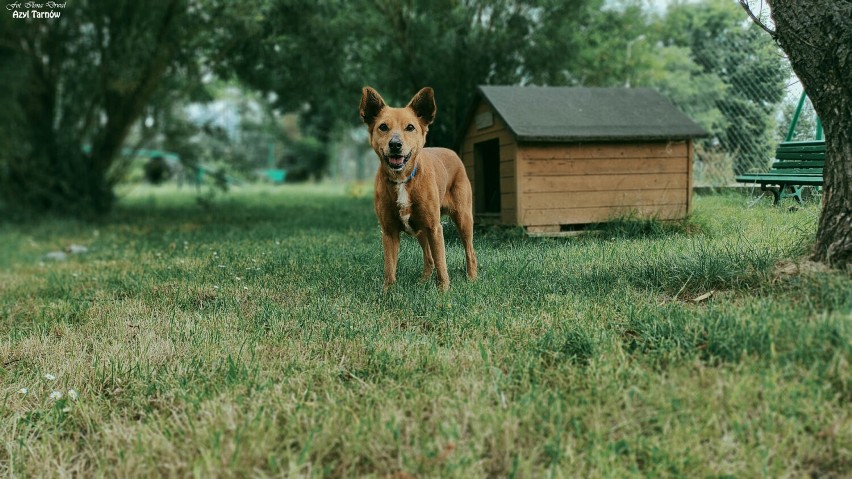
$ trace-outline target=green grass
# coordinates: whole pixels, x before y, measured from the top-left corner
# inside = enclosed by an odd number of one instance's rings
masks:
[[[816,226],[817,204],[793,212],[763,204],[747,209],[748,199],[736,196],[696,197],[694,216],[682,222],[621,221],[581,238],[529,238],[510,228],[478,228],[474,239],[482,270],[477,283],[464,280],[463,250],[452,226],[445,228],[452,289],[443,295],[431,284],[418,284],[422,257],[414,239],[403,239],[397,286],[383,295],[380,234],[369,197],[346,194],[341,186],[238,189],[204,207],[188,192],[140,188],[126,195],[113,216],[97,224],[59,219],[0,224],[0,462],[0,476],[213,477],[279,476],[344,477],[788,477],[843,477],[852,469],[852,386],[850,382],[852,283],[847,275],[803,263]],[[43,256],[72,244],[86,245],[90,251],[58,263]]]

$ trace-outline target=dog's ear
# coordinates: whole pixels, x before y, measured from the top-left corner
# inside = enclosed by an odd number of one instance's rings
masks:
[[[425,87],[418,92],[411,100],[407,106],[423,121],[425,125],[429,125],[434,121],[436,113],[436,106],[433,89],[429,87]]]
[[[364,123],[368,125],[372,125],[375,119],[386,105],[384,101],[377,91],[368,86],[362,89],[362,97],[360,105],[360,115]]]

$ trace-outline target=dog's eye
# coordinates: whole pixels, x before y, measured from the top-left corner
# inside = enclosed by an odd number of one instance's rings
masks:
[[[410,132],[415,131],[415,126],[412,124],[408,124],[404,131],[406,131]]]
[[[378,129],[383,132],[387,132],[389,129],[388,125],[384,123],[383,123],[379,125]]]

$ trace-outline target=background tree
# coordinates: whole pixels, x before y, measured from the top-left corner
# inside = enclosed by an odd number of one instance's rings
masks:
[[[269,0],[261,4],[258,15],[246,15],[235,5],[227,16],[237,19],[222,46],[218,72],[222,75],[233,75],[255,88],[276,94],[278,107],[285,111],[299,111],[306,131],[325,143],[336,128],[358,124],[357,106],[362,85],[368,84],[376,88],[393,104],[404,103],[423,86],[430,85],[436,89],[440,120],[432,127],[428,140],[431,145],[452,146],[478,85],[497,83],[510,84],[527,82],[548,77],[542,72],[563,66],[556,58],[571,57],[580,47],[578,34],[583,7],[600,0],[519,2],[500,0],[479,0],[463,2],[452,0],[412,0],[393,2],[370,0],[341,1]]]
[[[813,0],[805,2],[790,0],[768,0],[774,28],[764,24],[762,12],[751,10],[748,0],[739,0],[747,13],[774,38],[789,57],[791,65],[802,84],[823,124],[826,143],[826,158],[824,172],[824,199],[816,239],[814,259],[841,269],[849,268],[852,259],[852,80],[852,0]]]
[[[0,113],[0,195],[8,204],[32,210],[45,210],[78,214],[103,213],[110,208],[114,200],[112,187],[121,176],[121,148],[135,122],[140,118],[167,76],[190,74],[191,39],[204,28],[205,20],[199,3],[187,0],[89,0],[77,2],[63,11],[60,19],[20,21],[4,14],[0,23],[0,81],[4,86],[0,99],[4,107]]]
[[[724,86],[715,99],[715,108],[723,114],[723,122],[714,122],[710,129],[723,152],[728,152],[733,159],[733,174],[741,174],[754,167],[763,168],[767,164],[775,146],[776,115],[784,94],[789,71],[773,44],[756,26],[742,23],[742,15],[735,3],[724,0],[706,0],[697,4],[676,4],[670,7],[658,28],[662,45],[689,48],[694,62],[700,66],[704,74],[716,76]]]
[[[546,61],[559,64],[560,75],[535,79],[537,83],[552,85],[568,85],[600,87],[616,87],[637,86],[636,75],[640,74],[648,69],[653,58],[652,48],[656,42],[652,30],[653,17],[642,2],[637,0],[608,2],[595,1],[580,11],[579,27],[580,37],[575,40],[579,43],[574,55],[562,55]],[[569,38],[574,38],[579,35],[560,31],[547,34],[565,35]]]
[[[285,112],[299,112],[302,131],[308,144],[328,144],[337,131],[357,118],[357,102],[361,84],[360,73],[361,60],[358,51],[360,43],[371,43],[356,23],[360,13],[355,3],[341,0],[261,0],[250,7],[236,2],[221,1],[216,16],[229,19],[226,27],[208,37],[206,49],[214,53],[210,63],[215,72],[222,78],[235,79],[267,96],[276,109]],[[307,172],[318,177],[328,165],[328,155],[314,155]],[[354,101],[351,121],[347,121],[348,112],[344,106]]]

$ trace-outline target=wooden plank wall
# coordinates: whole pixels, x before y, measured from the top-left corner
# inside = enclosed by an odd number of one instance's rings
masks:
[[[547,226],[603,222],[622,216],[634,214],[661,219],[676,219],[686,216],[691,202],[691,141],[670,142],[589,144],[522,144],[518,153],[519,197],[520,224],[527,226]]]
[[[474,162],[474,144],[494,139],[499,139],[500,150],[501,202],[501,213],[500,222],[504,224],[517,224],[517,201],[516,160],[517,146],[514,138],[504,123],[485,101],[480,100],[474,115],[474,119],[468,127],[461,149],[460,154],[473,189],[474,198],[477,198]],[[477,128],[476,116],[487,113],[492,112],[493,124],[485,128]]]

